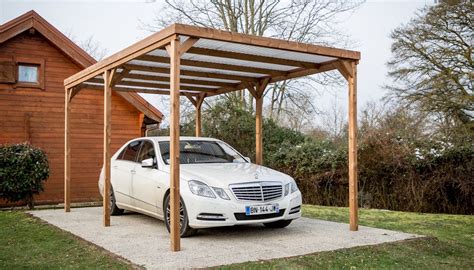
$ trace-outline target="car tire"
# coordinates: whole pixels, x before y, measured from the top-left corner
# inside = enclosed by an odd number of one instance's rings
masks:
[[[197,229],[194,229],[189,226],[189,221],[186,208],[182,198],[180,198],[180,237],[183,237],[182,238],[191,236],[197,233]],[[169,233],[170,231],[170,195],[168,194],[165,199],[164,203],[165,215],[165,224],[168,231]]]
[[[278,221],[266,223],[264,223],[264,226],[268,228],[284,228],[291,224],[292,220],[278,220]]]
[[[116,204],[116,201],[114,193],[113,188],[111,188],[110,197],[109,196],[110,200],[109,206],[110,208],[110,213],[112,216],[116,216],[121,215],[124,213],[124,210],[119,208]]]

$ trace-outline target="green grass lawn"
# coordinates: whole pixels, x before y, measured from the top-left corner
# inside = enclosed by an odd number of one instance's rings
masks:
[[[23,212],[0,211],[0,269],[53,269],[64,268],[87,269],[126,269],[131,267],[127,262],[118,259],[105,251],[87,243],[66,232],[62,231],[35,218],[34,218]]]
[[[474,216],[434,214],[424,214],[390,211],[361,209],[359,216],[361,225],[425,235],[430,237],[393,243],[389,243],[373,246],[367,246],[313,254],[285,259],[237,264],[221,267],[225,269],[300,269],[304,268],[365,269],[395,268],[400,269],[440,269],[453,268],[474,269]],[[332,221],[348,223],[348,208],[327,207],[304,205],[302,216]]]
[[[396,268],[400,269],[411,268],[435,269],[456,268],[474,269],[474,216],[424,214],[362,209],[360,213],[360,221],[361,225],[426,235],[431,237],[420,239],[372,246],[360,247],[329,252],[325,252],[285,259],[237,264],[220,267],[226,269],[295,269],[312,268],[361,269]],[[78,239],[72,235],[31,217],[23,212],[0,211],[0,269],[55,269],[59,268],[100,269],[122,269],[131,268],[131,265],[94,246]],[[303,209],[303,216],[339,222],[348,222],[348,208],[311,206],[305,205]]]

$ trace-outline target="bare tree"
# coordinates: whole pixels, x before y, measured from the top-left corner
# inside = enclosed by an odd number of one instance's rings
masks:
[[[439,4],[422,9],[409,23],[394,30],[392,34],[392,59],[387,63],[390,70],[389,75],[394,79],[394,83],[388,87],[391,91],[391,96],[409,105],[434,114],[443,114],[446,120],[462,124],[474,130],[474,91],[473,86],[474,74],[473,49],[474,31],[473,22],[474,6],[471,1],[443,1]]]
[[[88,38],[81,40],[74,35],[71,31],[69,31],[64,34],[85,51],[95,59],[98,61],[104,58],[107,53],[107,49],[101,47],[99,43],[95,40],[93,36],[89,36]]]
[[[153,21],[141,24],[143,28],[150,31],[157,31],[175,22],[184,23],[260,36],[266,36],[295,41],[317,44],[345,47],[349,37],[339,31],[336,27],[340,15],[353,10],[361,4],[363,0],[347,0],[329,1],[307,0],[291,0],[287,1],[273,0],[167,0],[160,7]],[[304,112],[311,113],[315,111],[313,103],[314,95],[318,93],[319,86],[328,84],[341,83],[340,78],[334,74],[316,76],[308,80],[286,81],[278,83],[267,90],[265,96],[269,103],[269,116],[277,120],[282,118],[282,114],[291,110],[305,108]],[[240,102],[242,106],[252,109],[253,97],[242,91],[227,95],[227,97]],[[296,122],[303,122],[302,117]]]

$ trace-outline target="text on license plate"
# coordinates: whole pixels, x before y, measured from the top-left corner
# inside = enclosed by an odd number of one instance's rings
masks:
[[[246,206],[246,214],[247,216],[252,215],[257,215],[275,213],[279,213],[279,205],[277,204],[268,204],[268,205],[248,206]]]

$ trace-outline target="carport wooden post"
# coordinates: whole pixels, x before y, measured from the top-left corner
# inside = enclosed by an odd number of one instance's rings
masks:
[[[180,46],[179,36],[175,36],[175,38],[171,40],[170,45],[165,46],[170,58],[170,223],[171,251],[180,251],[180,189],[180,172],[179,168],[180,164],[179,141],[180,132],[179,125],[180,103],[180,65],[179,44]]]
[[[342,60],[336,62],[335,66],[348,82],[348,118],[349,122],[348,131],[348,156],[349,162],[348,166],[349,182],[349,204],[350,226],[351,231],[358,231],[358,184],[357,153],[357,67],[358,61],[352,61]]]
[[[111,183],[110,179],[111,175],[110,160],[110,153],[111,131],[111,97],[112,91],[111,86],[112,82],[112,78],[116,70],[105,70],[103,75],[104,79],[104,130],[103,153],[104,175],[103,205],[103,226],[107,227],[110,226],[110,191]]]
[[[205,96],[206,98],[206,93],[203,93],[199,94],[199,96],[195,98],[193,96],[186,93],[184,94],[195,107],[196,108],[195,117],[195,135],[196,137],[200,137],[201,135],[201,109]]]
[[[200,138],[202,129],[201,118],[201,110],[202,104],[206,95],[205,93],[201,94],[200,94],[196,101],[196,109],[195,128],[195,136]]]
[[[349,197],[350,219],[350,231],[358,231],[358,180],[357,157],[357,71],[356,62],[352,61],[349,66],[350,76],[348,76],[349,112]]]
[[[263,97],[264,91],[270,80],[270,78],[266,78],[259,82],[258,82],[255,88],[255,95],[254,95],[256,102],[256,113],[255,117],[256,121],[256,159],[255,163],[259,165],[263,164],[263,122],[262,116],[263,112]]]
[[[66,87],[65,90],[65,131],[64,135],[65,149],[65,154],[64,159],[65,157],[64,170],[64,208],[65,212],[70,212],[70,174],[71,176],[70,169],[70,157],[71,153],[70,142],[70,117],[71,109],[70,105],[71,89]]]

